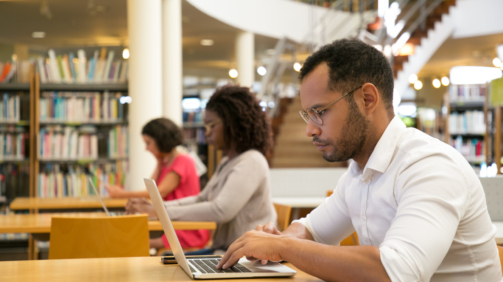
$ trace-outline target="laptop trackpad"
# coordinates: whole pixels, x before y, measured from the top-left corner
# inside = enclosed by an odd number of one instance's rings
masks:
[[[241,258],[239,261],[240,264],[248,268],[249,269],[253,272],[272,273],[272,272],[291,273],[297,273],[294,270],[279,263],[273,262],[268,262],[268,263],[264,265],[259,261],[250,261],[245,258]]]

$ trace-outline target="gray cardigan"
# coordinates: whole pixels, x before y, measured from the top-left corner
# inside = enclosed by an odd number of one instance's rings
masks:
[[[164,202],[171,220],[188,221],[213,221],[218,224],[214,234],[212,249],[226,249],[237,239],[247,231],[255,229],[256,225],[272,222],[276,223],[276,213],[272,201],[270,191],[270,175],[267,161],[261,153],[255,150],[247,150],[229,161],[227,157],[223,158],[209,182],[199,195],[172,201]]]

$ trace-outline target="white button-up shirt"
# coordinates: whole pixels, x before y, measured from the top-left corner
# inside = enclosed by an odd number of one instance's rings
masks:
[[[406,127],[398,117],[394,117],[378,142],[363,171],[356,162],[352,162],[347,172],[341,177],[333,194],[305,218],[298,221],[305,225],[316,241],[325,244],[336,245],[356,230],[361,245],[372,245],[379,248],[382,263],[392,281],[454,281],[458,282],[471,281],[501,281],[502,273],[495,239],[496,229],[492,224],[487,210],[484,192],[478,177],[462,155],[450,146],[415,129]]]

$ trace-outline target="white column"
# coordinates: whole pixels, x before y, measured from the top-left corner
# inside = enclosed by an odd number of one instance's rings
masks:
[[[247,87],[251,87],[255,79],[254,52],[254,34],[250,32],[242,31],[238,33],[236,41],[236,60],[237,66],[238,76],[236,80],[239,85]]]
[[[182,125],[182,109],[181,102],[183,94],[182,81],[182,23],[181,0],[162,0],[162,53],[163,57],[162,61],[163,67],[163,116],[167,117],[180,126]]]
[[[129,91],[132,101],[129,105],[129,173],[127,178],[126,189],[131,190],[139,190],[146,189],[142,178],[150,178],[156,166],[156,159],[145,150],[145,145],[141,136],[141,129],[150,120],[162,116],[162,67],[161,60],[162,56],[161,45],[161,0],[128,0],[128,25],[130,57],[129,62]]]

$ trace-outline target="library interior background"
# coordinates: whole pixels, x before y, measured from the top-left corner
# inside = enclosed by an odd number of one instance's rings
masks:
[[[144,189],[143,178],[151,176],[157,161],[147,152],[140,133],[144,125],[153,118],[167,117],[182,129],[184,139],[182,148],[196,160],[202,189],[211,177],[224,154],[206,143],[204,118],[206,104],[217,88],[231,83],[250,87],[270,121],[274,137],[274,148],[267,158],[271,172],[273,201],[291,206],[290,219],[298,218],[320,204],[326,196],[326,187],[334,187],[338,177],[347,170],[348,162],[327,163],[305,135],[305,123],[297,112],[301,109],[298,74],[306,58],[321,46],[341,38],[357,38],[381,51],[391,64],[394,74],[394,111],[408,127],[414,127],[452,146],[462,154],[481,178],[495,181],[483,182],[486,195],[503,186],[502,127],[503,85],[503,1],[495,0],[297,0],[147,0],[0,0],[0,223],[0,260],[47,259],[49,247],[48,231],[30,231],[13,221],[13,216],[38,216],[37,220],[48,222],[52,213],[95,213],[104,211],[95,193],[100,193],[110,209],[120,212],[127,200],[110,198],[104,185],[115,184],[130,190]],[[503,221],[498,205],[488,204],[492,221]],[[97,191],[86,180],[91,175]],[[498,199],[487,196],[488,201]]]

